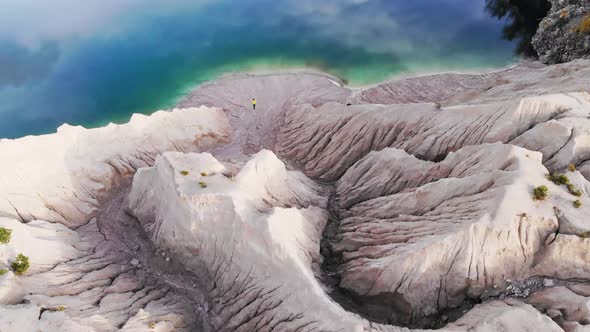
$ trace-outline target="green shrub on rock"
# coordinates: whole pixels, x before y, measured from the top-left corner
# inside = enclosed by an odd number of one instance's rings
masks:
[[[581,201],[579,200],[577,200],[573,202],[574,207],[576,208],[580,208],[582,205]]]
[[[554,172],[546,176],[552,182],[557,185],[569,185],[570,183],[570,181],[568,177],[564,174],[560,174],[556,172]]]
[[[28,269],[30,267],[29,258],[21,253],[19,253],[15,261],[11,263],[11,268],[14,273],[18,275],[21,275],[25,273]]]
[[[544,200],[548,195],[548,187],[544,185],[534,188],[533,193],[535,201],[536,200]]]
[[[581,190],[574,188],[576,187],[569,183],[567,187],[569,192],[573,195],[577,197],[581,197],[582,196],[582,192]]]
[[[5,227],[0,227],[0,244],[5,244],[10,243],[12,230],[4,228]]]
[[[5,269],[0,269],[0,276],[1,276],[7,273],[9,271]]]
[[[564,174],[560,174],[556,172],[554,172],[550,174],[545,177],[552,182],[557,185],[566,185],[569,192],[573,195],[578,197],[582,196],[582,191],[579,190],[571,183],[569,178]],[[567,168],[571,171],[575,171],[575,166],[572,164]]]

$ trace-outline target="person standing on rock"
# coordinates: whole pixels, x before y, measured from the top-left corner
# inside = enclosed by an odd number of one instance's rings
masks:
[[[256,108],[256,106],[257,102],[255,98],[253,98],[252,101],[253,110],[257,109]]]

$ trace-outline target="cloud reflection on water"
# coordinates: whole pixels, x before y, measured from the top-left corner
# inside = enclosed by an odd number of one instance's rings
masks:
[[[0,71],[7,73],[0,78],[0,138],[51,132],[63,122],[87,125],[101,125],[111,120],[126,121],[132,112],[147,112],[170,106],[189,86],[213,78],[225,71],[270,66],[294,66],[313,65],[347,78],[353,83],[362,84],[377,81],[399,73],[448,69],[464,69],[505,65],[511,61],[513,45],[500,40],[501,23],[483,15],[484,0],[322,0],[251,0],[237,1],[151,0],[148,5],[143,0],[56,0],[49,2],[30,0],[0,0]]]

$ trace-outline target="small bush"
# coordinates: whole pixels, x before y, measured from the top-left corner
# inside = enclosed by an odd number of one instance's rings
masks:
[[[566,174],[560,174],[556,172],[552,172],[554,173],[547,175],[547,178],[552,182],[558,185],[566,185],[570,184],[570,181]]]
[[[0,269],[0,276],[1,276],[7,273],[9,271],[5,269]]]
[[[574,185],[570,184],[568,184],[567,187],[569,192],[573,195],[577,197],[581,197],[582,195],[582,191],[578,189],[576,189]]]
[[[17,259],[13,262],[11,264],[11,268],[14,273],[18,275],[21,275],[25,273],[28,269],[30,267],[29,258],[21,253],[22,254],[18,254]]]
[[[65,310],[65,306],[61,305],[57,307],[56,310],[56,311],[61,312]]]
[[[580,200],[575,200],[573,203],[573,204],[575,208],[579,208],[583,205],[582,204]]]
[[[186,176],[190,173],[189,172],[185,170],[184,170],[180,172],[181,175]]]
[[[155,329],[156,325],[156,324],[155,322],[152,322],[148,323],[148,328],[151,329]]]
[[[585,238],[590,238],[590,231],[586,232],[585,232],[579,235],[580,237]]]
[[[580,24],[577,29],[578,32],[583,34],[590,33],[590,15],[586,15],[582,20]]]
[[[5,227],[0,227],[0,242],[1,244],[5,244],[10,243],[12,230],[4,228]]]
[[[576,170],[576,166],[572,163],[568,165],[568,170],[571,172],[575,172]]]
[[[538,200],[544,200],[548,195],[548,187],[544,185],[534,188],[533,194],[535,199]]]
[[[209,175],[205,172],[201,172],[200,175],[204,177],[208,176]]]
[[[527,217],[527,213],[522,213],[521,212],[520,217],[525,218]]]
[[[204,182],[199,182],[199,184],[201,187],[202,188],[206,188],[207,186],[208,185]]]

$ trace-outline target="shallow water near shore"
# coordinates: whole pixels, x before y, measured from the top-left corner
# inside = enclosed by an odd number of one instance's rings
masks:
[[[31,134],[52,133],[63,123],[92,127],[101,126],[110,122],[125,123],[133,113],[149,113],[172,106],[193,87],[229,72],[237,72],[295,68],[312,68],[338,76],[352,85],[371,84],[400,75],[416,73],[486,69],[505,66],[514,62],[514,44],[501,39],[502,22],[485,15],[483,0],[363,1],[359,0],[293,1],[248,0],[239,2],[227,1],[198,1],[193,4],[167,5],[165,11],[147,11],[142,8],[133,8],[117,13],[116,19],[104,21],[104,27],[88,32],[83,36],[56,38],[41,38],[31,45],[16,38],[0,39],[4,51],[0,51],[0,67],[13,67],[16,74],[0,82],[0,137],[13,138]]]

